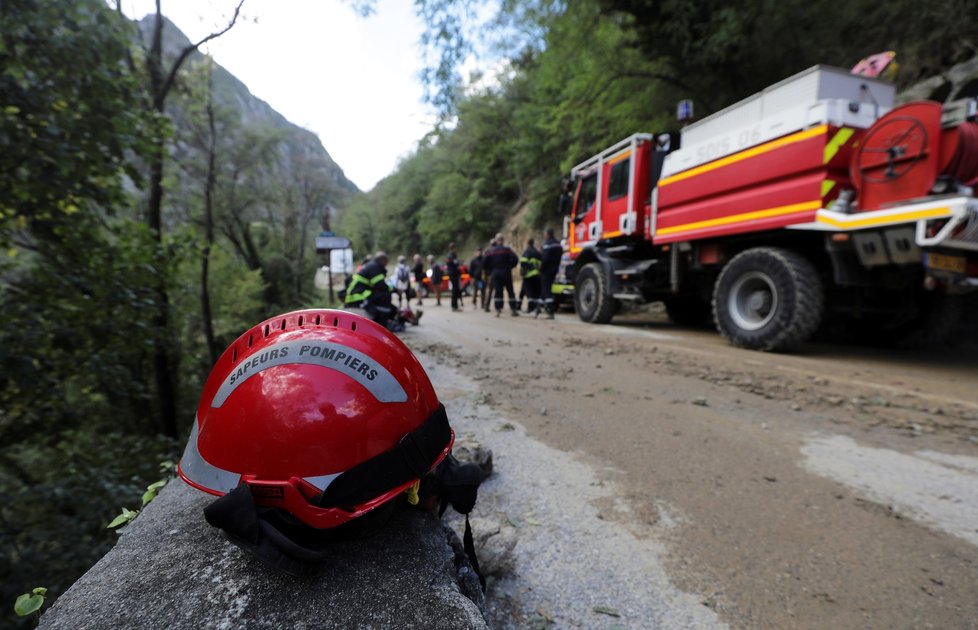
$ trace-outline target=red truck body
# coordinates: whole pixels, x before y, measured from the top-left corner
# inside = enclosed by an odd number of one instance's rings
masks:
[[[787,350],[808,338],[825,321],[841,321],[855,330],[868,329],[895,340],[941,334],[966,319],[964,295],[978,291],[978,126],[974,99],[949,105],[921,101],[893,108],[893,85],[818,65],[682,130],[681,134],[635,134],[573,168],[576,189],[565,229],[574,263],[576,305],[582,320],[608,322],[622,304],[663,300],[672,318],[692,323],[712,316],[721,332],[736,345],[763,350]]]

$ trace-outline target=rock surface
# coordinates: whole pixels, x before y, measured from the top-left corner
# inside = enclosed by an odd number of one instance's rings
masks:
[[[365,627],[432,628],[488,628],[482,612],[484,602],[479,586],[454,532],[442,525],[434,514],[411,510],[398,511],[384,530],[371,538],[336,545],[335,559],[317,579],[299,579],[276,573],[234,546],[204,520],[202,510],[213,498],[177,480],[171,482],[121,536],[118,544],[63,595],[40,620],[40,629],[125,628],[340,628]]]

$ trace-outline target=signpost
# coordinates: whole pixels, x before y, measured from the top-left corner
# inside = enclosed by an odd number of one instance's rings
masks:
[[[323,255],[328,264],[330,261],[330,251],[338,249],[348,249],[350,246],[350,242],[347,238],[335,235],[331,230],[325,229],[316,237],[316,250],[318,254]],[[331,267],[328,276],[328,289],[330,305],[334,300],[334,293],[332,281],[332,269]]]
[[[316,239],[316,245],[317,253],[327,255],[329,250],[338,249],[346,249],[350,247],[350,243],[349,239],[335,235],[331,233],[323,232]]]

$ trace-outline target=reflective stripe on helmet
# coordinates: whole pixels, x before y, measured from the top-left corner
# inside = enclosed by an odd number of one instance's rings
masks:
[[[202,456],[197,448],[198,428],[198,420],[195,418],[191,434],[180,462],[180,471],[185,478],[196,485],[224,493],[228,493],[240,484],[241,474],[221,469],[207,462]],[[326,490],[332,481],[342,473],[336,473],[320,476],[302,478],[322,492]]]
[[[338,477],[341,473],[334,473],[336,474],[325,475],[314,477],[308,477],[302,478],[307,482],[311,484],[321,491],[325,491],[332,481]]]
[[[204,460],[199,451],[197,445],[199,420],[195,418],[190,436],[179,464],[179,470],[187,480],[200,487],[219,492],[226,493],[237,487],[242,475],[216,467]]]
[[[236,388],[252,376],[270,367],[289,364],[305,364],[316,365],[338,371],[360,383],[380,402],[407,402],[407,394],[395,377],[384,367],[364,353],[334,342],[311,341],[292,341],[268,346],[239,362],[236,368],[227,376],[214,397],[212,407],[219,408]]]

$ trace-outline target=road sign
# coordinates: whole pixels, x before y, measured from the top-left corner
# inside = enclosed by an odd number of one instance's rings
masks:
[[[316,247],[317,251],[321,251],[339,249],[345,249],[350,247],[350,242],[348,238],[333,235],[329,236],[319,235],[316,239]]]

